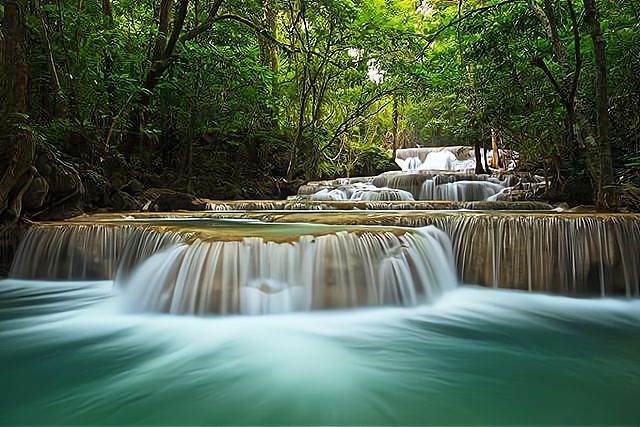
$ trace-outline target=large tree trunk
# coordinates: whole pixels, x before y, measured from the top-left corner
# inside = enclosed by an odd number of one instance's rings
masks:
[[[80,203],[85,190],[76,171],[70,165],[56,161],[46,147],[37,143],[28,125],[27,108],[27,49],[28,33],[26,22],[29,1],[23,0],[12,0],[6,2],[4,19],[2,24],[4,37],[0,67],[0,93],[6,96],[6,101],[0,104],[0,170],[4,170],[0,183],[0,216],[3,222],[10,221],[13,225],[21,215],[24,206],[31,213],[47,204],[46,210],[50,216],[66,217],[80,213]],[[52,213],[51,208],[57,208],[58,212]]]
[[[4,169],[4,173],[0,181],[0,215],[9,207],[11,192],[21,176],[29,171],[33,162],[35,153],[35,140],[29,131],[25,129],[26,115],[27,75],[27,37],[26,16],[28,4],[27,0],[7,0],[3,22],[4,44],[2,49],[2,61],[0,65],[0,93],[5,96],[5,100],[0,103],[0,164]],[[19,211],[13,213],[19,216]]]

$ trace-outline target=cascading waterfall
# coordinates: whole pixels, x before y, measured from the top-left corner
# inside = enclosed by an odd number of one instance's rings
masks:
[[[356,211],[328,212],[322,214],[286,212],[277,215],[246,212],[228,216],[278,222],[312,222],[330,224],[362,224],[413,227],[433,225],[447,233],[452,241],[457,268],[462,282],[494,287],[548,292],[570,295],[615,295],[640,296],[640,223],[640,216],[619,214],[541,213],[522,212],[517,215],[498,212],[441,212],[430,214],[413,211],[377,212]]]
[[[296,200],[301,201],[307,200],[314,201],[375,200],[380,201],[412,200],[455,201],[496,201],[503,193],[515,189],[533,191],[545,185],[543,177],[520,174],[477,175],[471,172],[462,172],[423,170],[416,171],[396,171],[386,172],[374,177],[343,178],[329,181],[311,182],[300,187]],[[217,209],[215,204],[208,209]]]
[[[318,191],[308,196],[308,200],[313,201],[405,201],[414,201],[413,194],[403,190],[383,187],[381,188],[371,184],[357,182],[352,184],[341,185],[336,188],[322,188]]]
[[[483,191],[516,186],[512,191],[537,189],[540,179],[521,175],[487,176],[419,171],[314,183],[287,201],[211,201],[206,212],[102,214],[33,226],[20,244],[9,279],[0,280],[0,425],[305,425],[311,423],[331,425],[636,425],[640,415],[637,403],[640,380],[640,215],[551,212],[548,203],[495,201]],[[461,201],[384,201],[403,192],[415,197],[448,197]],[[496,287],[578,296],[618,296],[614,298],[574,298],[491,288]],[[310,201],[309,197],[324,189],[342,199]],[[416,166],[426,150],[417,149],[412,162]],[[212,315],[227,314],[278,314],[270,316]],[[466,284],[486,286],[457,286],[460,276]]]
[[[374,178],[372,182],[375,186],[401,189],[410,192],[416,200],[474,201],[484,201],[489,200],[494,201],[496,196],[502,192],[517,185],[521,185],[527,188],[532,188],[537,185],[544,185],[544,181],[538,177],[521,176],[510,174],[505,176],[501,179],[495,176],[464,173],[403,172],[387,172]]]
[[[561,293],[625,293],[638,297],[640,215],[617,215],[388,211],[299,212],[273,211],[106,215],[34,226],[20,249],[14,272],[37,276],[51,272],[65,281],[8,279],[0,281],[0,396],[0,419],[6,425],[158,425],[303,425],[312,422],[330,425],[543,425],[552,422],[569,425],[632,425],[638,418],[640,299],[605,298],[583,299],[457,285],[448,235],[454,236],[454,250],[464,277],[474,272],[484,284]],[[299,310],[282,316],[215,316],[211,313],[283,313]],[[70,281],[75,277],[108,278],[118,268],[115,281]],[[313,309],[377,305],[359,310],[317,310]],[[103,260],[109,267],[89,274]],[[157,312],[198,315],[163,315]],[[417,228],[391,227],[400,224]]]
[[[132,225],[95,224],[91,225],[81,224],[64,224],[64,225],[32,227],[27,233],[17,251],[10,273],[10,278],[34,280],[102,280],[114,278],[119,267],[126,274],[136,263],[167,246],[190,238],[189,233],[161,232],[157,233],[148,231]]]
[[[35,227],[26,235],[10,277],[33,280],[48,275],[59,280],[115,279],[116,285],[122,289],[131,309],[159,311],[184,314],[229,313],[253,314],[378,305],[415,305],[431,301],[457,283],[450,242],[444,233],[434,227],[381,230],[364,227],[334,232],[315,226],[319,235],[291,234],[287,237],[248,237],[254,231],[250,228],[233,237],[216,228],[216,223],[189,225],[178,219],[166,219],[154,225],[123,221],[123,224],[105,223],[98,225],[71,224]],[[34,268],[33,259],[46,268]]]
[[[477,161],[473,147],[465,146],[452,146],[450,147],[426,147],[402,149],[396,150],[396,157],[395,162],[404,171],[425,170],[472,171],[475,169]],[[511,170],[515,169],[519,155],[517,152],[506,150],[498,150],[507,170]],[[486,152],[486,158],[492,158],[494,154],[493,149]],[[485,150],[481,147],[480,152],[480,158],[485,158]]]
[[[379,175],[373,180],[373,184],[380,187],[390,187],[410,192],[416,200],[476,201],[487,200],[507,188],[507,179],[501,181],[497,178],[486,175],[481,175],[458,173],[435,174],[431,172],[392,172]],[[513,178],[508,178],[512,183]]]
[[[414,201],[413,195],[406,191],[397,189],[385,188],[378,188],[370,185],[369,188],[361,188],[357,187],[353,188],[343,187],[330,190],[324,189],[318,192],[308,197],[310,201],[396,201]]]
[[[292,197],[292,199],[272,204],[269,209],[265,209],[265,203],[261,201],[249,202],[241,201],[212,201],[207,203],[207,211],[241,211],[286,210],[290,211],[311,210],[462,210],[500,210],[523,211],[552,211],[554,207],[544,202],[528,201],[487,201],[459,202],[439,200],[397,200],[393,201],[387,200],[327,200],[323,201],[301,200]]]
[[[502,191],[507,187],[499,183],[486,181],[459,181],[444,183],[437,185],[435,180],[429,179],[424,181],[419,198],[421,200],[437,200],[460,201],[479,201],[488,200]]]
[[[355,191],[350,200],[377,201],[410,201],[414,200],[412,194],[403,190],[387,188],[372,188]]]
[[[445,232],[451,239],[458,273],[462,282],[487,286],[549,292],[570,295],[640,295],[640,218],[636,215],[617,215],[538,213],[505,214],[499,213],[451,212],[443,211],[427,215],[414,211],[377,212],[355,211],[304,213],[283,210],[279,213],[243,212],[210,212],[196,220],[164,219],[172,227],[151,226],[141,222],[137,225],[124,221],[89,226],[84,223],[32,227],[19,249],[10,276],[25,279],[54,278],[58,280],[112,279],[119,265],[118,278],[121,282],[148,257],[178,243],[194,241],[200,234],[185,226],[191,221],[208,223],[216,218],[236,218],[282,222],[317,222],[331,224],[355,224],[385,226],[420,227],[432,225]],[[296,231],[283,241],[276,242],[266,236],[260,245],[250,240],[242,246],[271,247],[276,243],[289,250],[297,235],[315,235],[313,230]],[[213,239],[230,248],[255,233],[246,229],[232,238],[224,238],[226,231],[218,232],[220,236]],[[326,239],[336,238],[315,236],[316,248]],[[210,247],[212,238],[205,238],[199,246]],[[334,237],[338,229],[323,233]],[[292,285],[291,279],[279,280]],[[151,220],[154,215],[140,215]],[[305,246],[299,242],[292,246]]]
[[[10,277],[19,279],[42,280],[83,280],[108,279],[113,277],[117,268],[122,250],[133,230],[131,226],[79,225],[59,225],[57,226],[39,226],[30,228],[21,243],[16,253],[10,272]]]
[[[170,312],[176,314],[236,313],[251,314],[277,313],[318,309],[384,305],[412,306],[431,301],[447,289],[455,288],[456,280],[448,238],[433,226],[404,232],[399,235],[389,232],[342,232],[320,236],[300,236],[299,240],[289,243],[267,242],[257,237],[249,237],[242,240],[225,242],[200,240],[172,247],[155,255],[140,265],[128,280],[117,284],[125,290],[126,299],[133,310]]]

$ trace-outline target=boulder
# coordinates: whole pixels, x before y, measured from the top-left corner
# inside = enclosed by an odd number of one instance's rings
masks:
[[[204,210],[207,204],[197,199],[192,195],[186,193],[176,192],[172,190],[164,188],[155,188],[145,191],[143,197],[144,205],[142,209],[152,211],[163,212],[183,210],[188,210],[192,211],[199,210]]]
[[[134,179],[129,180],[129,182],[120,188],[121,191],[126,193],[131,196],[136,197],[141,196],[145,191],[145,187],[141,182],[134,178]]]
[[[105,201],[107,206],[111,210],[124,212],[131,211],[135,211],[140,210],[142,205],[140,201],[134,197],[123,191],[114,190],[107,196]]]
[[[34,178],[29,188],[25,193],[22,200],[23,205],[23,209],[32,212],[42,207],[45,201],[49,191],[49,184],[39,173]]]

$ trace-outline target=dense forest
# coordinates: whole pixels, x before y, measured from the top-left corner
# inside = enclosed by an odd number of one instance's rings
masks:
[[[519,169],[544,175],[550,184],[542,198],[609,209],[640,209],[640,5],[636,0],[429,0],[141,0],[4,0],[0,9],[1,26],[0,43],[0,215],[11,221],[23,214],[35,219],[71,216],[83,210],[128,210],[141,208],[141,192],[166,189],[210,199],[279,198],[294,194],[298,185],[311,179],[377,174],[394,168],[393,151],[399,147],[453,145],[491,147],[492,139],[503,148],[520,152]]]

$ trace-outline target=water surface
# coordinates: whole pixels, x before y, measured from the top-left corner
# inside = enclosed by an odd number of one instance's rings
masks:
[[[640,300],[578,299],[464,286],[446,294],[438,303],[414,308],[371,308],[264,316],[223,316],[201,317],[126,313],[110,282],[52,282],[7,280],[0,282],[0,424],[8,425],[307,425],[311,424],[388,425],[530,424],[636,425],[640,424]]]

